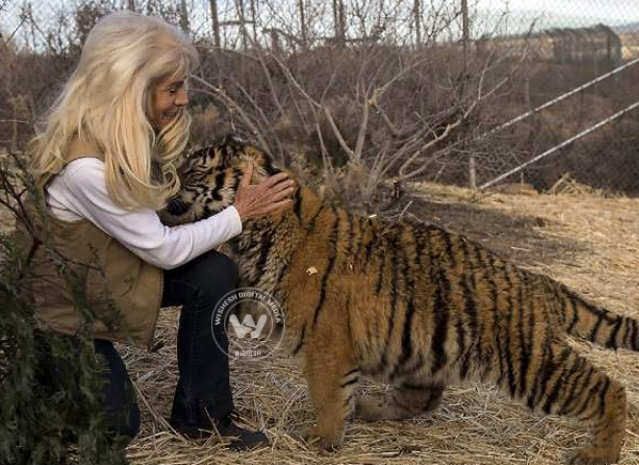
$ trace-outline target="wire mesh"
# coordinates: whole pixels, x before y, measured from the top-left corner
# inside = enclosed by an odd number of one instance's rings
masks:
[[[74,17],[79,10],[103,12],[129,8],[145,14],[158,15],[179,25],[181,15],[187,15],[190,33],[195,37],[212,37],[211,7],[215,3],[223,37],[222,46],[228,48],[242,46],[240,22],[245,25],[252,39],[266,43],[270,41],[269,31],[276,30],[290,37],[292,41],[301,40],[303,33],[312,44],[335,38],[340,11],[344,15],[343,26],[346,40],[357,42],[366,38],[404,44],[416,44],[418,39],[425,40],[433,35],[439,40],[460,40],[462,35],[462,1],[430,0],[161,0],[0,0],[0,23],[5,33],[19,24],[24,17],[32,19],[45,32],[72,30]],[[467,0],[468,10],[471,20],[470,37],[475,40],[485,35],[506,36],[556,29],[578,29],[604,25],[614,29],[623,41],[624,53],[633,53],[633,47],[639,47],[631,38],[639,22],[639,4],[632,0],[569,0],[558,2],[551,0]],[[46,37],[28,37],[34,33],[26,27],[20,35],[20,43],[41,46],[46,44]]]
[[[128,8],[146,14],[157,15],[187,30],[198,44],[217,44],[223,49],[248,52],[258,46],[282,54],[298,53],[327,46],[359,47],[372,45],[416,50],[426,46],[434,48],[467,42],[469,53],[490,53],[505,59],[519,60],[524,54],[523,71],[512,85],[505,110],[499,113],[483,112],[476,132],[481,133],[571,90],[639,56],[639,3],[633,0],[421,0],[54,0],[45,1],[0,0],[0,27],[5,49],[30,50],[34,53],[48,52],[51,66],[46,71],[59,73],[59,83],[72,67],[83,39],[96,18],[110,11]],[[629,69],[568,99],[565,103],[539,113],[529,120],[480,141],[472,141],[451,151],[445,159],[437,160],[424,177],[464,184],[475,177],[480,185],[520,165],[639,100],[639,70]],[[613,189],[621,185],[626,192],[639,192],[639,158],[633,133],[639,133],[636,110],[520,172],[517,177],[544,189],[567,172],[573,172],[580,181]],[[17,88],[6,92],[0,112],[0,145],[9,145],[16,136],[16,121],[29,121],[29,114],[38,114],[47,100],[33,95],[16,83]],[[477,173],[469,173],[470,157]]]

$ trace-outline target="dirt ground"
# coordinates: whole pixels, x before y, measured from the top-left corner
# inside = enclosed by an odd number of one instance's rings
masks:
[[[441,408],[432,415],[405,421],[369,423],[352,422],[347,432],[345,444],[338,452],[321,455],[292,437],[295,429],[314,420],[306,394],[305,384],[294,359],[279,351],[266,361],[232,361],[232,376],[237,408],[247,417],[250,425],[264,429],[273,443],[270,449],[239,454],[224,450],[215,438],[202,442],[187,441],[170,432],[164,418],[168,417],[176,378],[175,341],[177,314],[176,310],[163,310],[157,337],[163,345],[157,352],[146,353],[121,347],[138,392],[143,415],[143,431],[129,448],[128,457],[135,464],[329,464],[552,464],[561,463],[568,452],[589,442],[588,432],[573,421],[534,413],[491,387],[472,384],[447,388]],[[396,214],[410,215],[461,232],[526,268],[550,275],[582,293],[595,302],[639,319],[639,199],[605,198],[589,195],[515,195],[487,193],[478,196],[466,190],[425,184],[412,186],[413,196],[406,198]],[[639,355],[628,351],[610,352],[576,341],[580,351],[599,367],[628,388],[628,424],[621,464],[639,464]],[[363,391],[384,390],[383,386],[365,383]]]

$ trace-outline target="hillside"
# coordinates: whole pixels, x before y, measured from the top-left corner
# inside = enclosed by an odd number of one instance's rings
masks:
[[[635,33],[639,32],[639,22],[633,22],[635,23],[625,24],[627,25],[617,26],[613,27],[613,29],[616,33],[620,34],[625,33]]]

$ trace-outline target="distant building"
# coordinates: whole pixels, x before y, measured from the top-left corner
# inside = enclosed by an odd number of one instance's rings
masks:
[[[622,46],[622,58],[625,60],[630,60],[639,57],[639,32],[626,32],[619,34]]]
[[[558,28],[546,30],[540,33],[525,35],[485,38],[479,40],[477,46],[481,51],[493,52],[508,56],[520,56],[527,51],[530,56],[540,60],[564,63],[597,63],[602,62],[616,64],[622,60],[622,45],[620,37],[608,26],[601,24],[593,27],[573,29],[569,28]]]

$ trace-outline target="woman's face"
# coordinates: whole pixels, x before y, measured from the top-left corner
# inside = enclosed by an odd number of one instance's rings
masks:
[[[149,119],[151,123],[158,132],[168,125],[177,115],[182,107],[186,106],[189,102],[185,77],[168,77],[159,80],[152,88],[151,105],[151,112]]]

